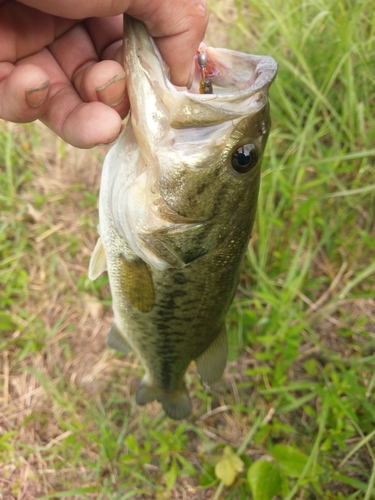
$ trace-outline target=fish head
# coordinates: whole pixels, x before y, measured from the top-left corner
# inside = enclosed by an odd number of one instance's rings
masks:
[[[202,76],[197,62],[194,82],[190,90],[174,87],[168,79],[168,69],[142,23],[128,18],[125,28],[125,64],[131,112],[128,122],[110,157],[113,175],[112,207],[116,226],[135,254],[152,266],[161,269],[172,266],[183,267],[215,247],[225,236],[229,227],[242,222],[246,225],[255,213],[259,183],[261,162],[270,128],[268,89],[276,75],[277,63],[270,57],[249,55],[225,49],[215,49],[202,44],[200,48],[207,55],[206,76],[212,83],[213,94],[199,94],[199,83]],[[116,163],[124,165],[121,176],[117,175]]]

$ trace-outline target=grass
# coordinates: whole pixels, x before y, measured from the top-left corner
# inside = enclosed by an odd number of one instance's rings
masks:
[[[375,117],[375,17],[372,0],[356,2],[333,0],[315,2],[242,0],[210,2],[215,33],[225,32],[230,48],[272,55],[279,63],[279,75],[271,91],[273,127],[265,160],[257,221],[235,301],[228,316],[231,361],[223,382],[206,394],[190,371],[187,378],[194,405],[193,418],[179,424],[165,418],[156,403],[143,408],[136,407],[133,396],[142,371],[136,358],[118,356],[104,349],[104,340],[112,322],[107,278],[92,283],[87,280],[87,263],[96,238],[96,201],[103,152],[77,152],[39,127],[0,124],[0,356],[0,490],[5,500],[38,498],[101,499],[105,500],[190,498],[237,499],[375,499],[374,423],[375,351],[375,223]],[[237,462],[233,457],[240,456],[242,466],[233,473],[233,484],[225,485]]]

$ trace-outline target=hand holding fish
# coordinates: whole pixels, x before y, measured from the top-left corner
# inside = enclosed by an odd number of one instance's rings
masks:
[[[41,0],[28,0],[24,2],[0,0],[0,118],[14,122],[29,122],[39,119],[66,141],[77,147],[87,148],[102,143],[109,143],[116,139],[121,129],[121,123],[129,109],[124,69],[120,63],[123,37],[123,11],[143,21],[171,70],[171,80],[175,85],[186,86],[192,78],[193,57],[203,37],[208,18],[204,0],[111,0],[98,2],[67,0],[55,0],[48,2]]]

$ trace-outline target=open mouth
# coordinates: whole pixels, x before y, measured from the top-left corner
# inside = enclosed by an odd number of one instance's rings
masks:
[[[196,69],[192,86],[187,92],[194,94],[209,94],[224,95],[233,94],[251,88],[256,82],[257,78],[261,77],[262,69],[258,66],[261,61],[261,56],[249,56],[244,58],[244,54],[240,55],[234,51],[226,49],[217,49],[201,44],[195,57],[195,63]]]

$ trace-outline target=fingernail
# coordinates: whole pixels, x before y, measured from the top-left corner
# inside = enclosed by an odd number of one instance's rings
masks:
[[[115,143],[122,133],[125,127],[126,126],[122,125],[121,126],[120,130],[117,136],[113,141],[106,143],[99,143],[95,145],[97,146],[111,146]]]
[[[113,107],[119,104],[123,99],[125,95],[125,74],[124,72],[117,75],[110,80],[105,84],[97,88],[96,89],[97,96],[99,101],[109,106]]]
[[[186,86],[188,90],[191,88],[194,80],[196,68],[196,65],[195,58],[194,58],[190,71],[188,82]]]
[[[34,88],[30,88],[26,89],[26,100],[27,104],[31,107],[37,107],[41,105],[45,100],[47,97],[49,89],[50,83],[48,80],[47,81],[40,86],[41,87]]]

